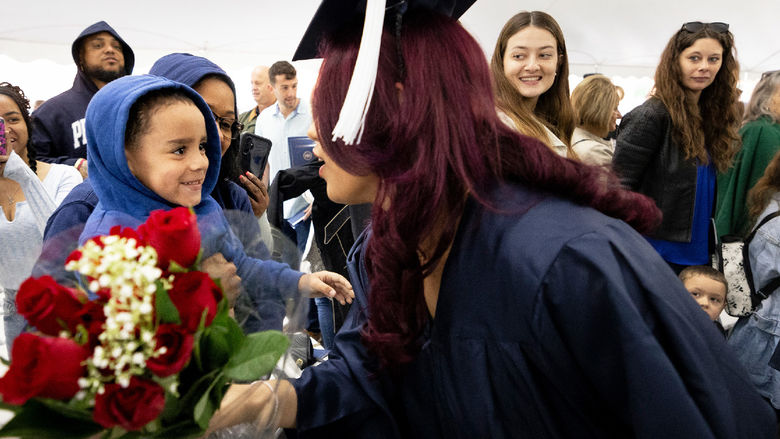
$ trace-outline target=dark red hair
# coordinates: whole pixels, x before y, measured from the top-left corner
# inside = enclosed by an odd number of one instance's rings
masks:
[[[501,181],[517,182],[597,209],[611,216],[623,219],[644,232],[659,223],[660,215],[652,201],[638,194],[621,190],[614,176],[556,155],[540,142],[519,134],[498,120],[492,95],[490,72],[484,54],[476,41],[453,19],[427,12],[411,11],[405,15],[401,43],[405,72],[402,88],[396,85],[400,65],[393,33],[385,26],[375,89],[361,142],[353,146],[330,138],[347,91],[358,50],[361,28],[358,22],[325,40],[321,50],[324,59],[312,100],[313,113],[323,148],[339,166],[356,175],[376,174],[380,179],[377,200],[388,200],[390,209],[382,209],[382,201],[375,203],[372,212],[372,236],[365,248],[367,271],[370,277],[369,318],[363,330],[363,341],[384,366],[407,363],[419,352],[418,338],[428,318],[423,292],[423,280],[431,271],[454,238],[459,217],[468,195],[489,207],[489,193]],[[434,253],[424,255],[425,264],[420,263],[421,244],[432,236],[432,231],[439,232]]]

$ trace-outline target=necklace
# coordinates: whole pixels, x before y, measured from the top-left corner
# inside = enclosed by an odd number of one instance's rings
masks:
[[[15,197],[21,188],[21,185],[19,185],[13,193],[9,195],[7,193],[6,196],[7,197],[9,206],[11,206],[15,204]]]

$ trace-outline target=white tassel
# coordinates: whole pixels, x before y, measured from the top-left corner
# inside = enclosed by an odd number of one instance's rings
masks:
[[[333,130],[332,137],[335,142],[339,137],[347,144],[359,143],[362,137],[366,115],[370,105],[374,90],[376,78],[386,4],[386,0],[367,0],[366,13],[361,42],[358,55],[348,91],[337,122]]]

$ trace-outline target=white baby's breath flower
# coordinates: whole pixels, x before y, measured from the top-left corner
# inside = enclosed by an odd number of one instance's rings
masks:
[[[152,313],[153,309],[153,306],[149,303],[143,303],[139,308],[139,312],[141,312],[143,314],[148,314]]]
[[[146,363],[146,359],[142,352],[136,352],[132,357],[132,363],[141,367],[145,367]]]
[[[104,287],[111,292],[103,309],[106,319],[103,331],[98,335],[99,345],[94,349],[92,357],[87,360],[87,377],[80,380],[79,386],[86,395],[87,401],[93,401],[93,395],[103,393],[105,384],[114,382],[126,388],[132,377],[148,373],[145,369],[149,358],[165,354],[165,348],[156,349],[155,335],[157,327],[154,318],[154,304],[158,279],[167,291],[172,287],[173,276],[162,278],[163,271],[156,267],[158,258],[155,250],[149,246],[137,247],[137,240],[113,236],[102,237],[102,247],[89,240],[81,249],[82,257],[68,264],[84,275],[93,278],[89,285],[92,292]]]

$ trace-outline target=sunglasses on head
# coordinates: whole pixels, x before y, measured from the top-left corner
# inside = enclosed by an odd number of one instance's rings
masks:
[[[761,77],[761,80],[763,80],[770,76],[780,73],[780,70],[774,70],[772,71],[768,71],[763,73]]]
[[[719,22],[705,23],[697,21],[695,22],[689,22],[682,25],[681,29],[688,32],[693,33],[697,32],[707,27],[718,33],[724,33],[728,32],[729,27],[729,23]]]

